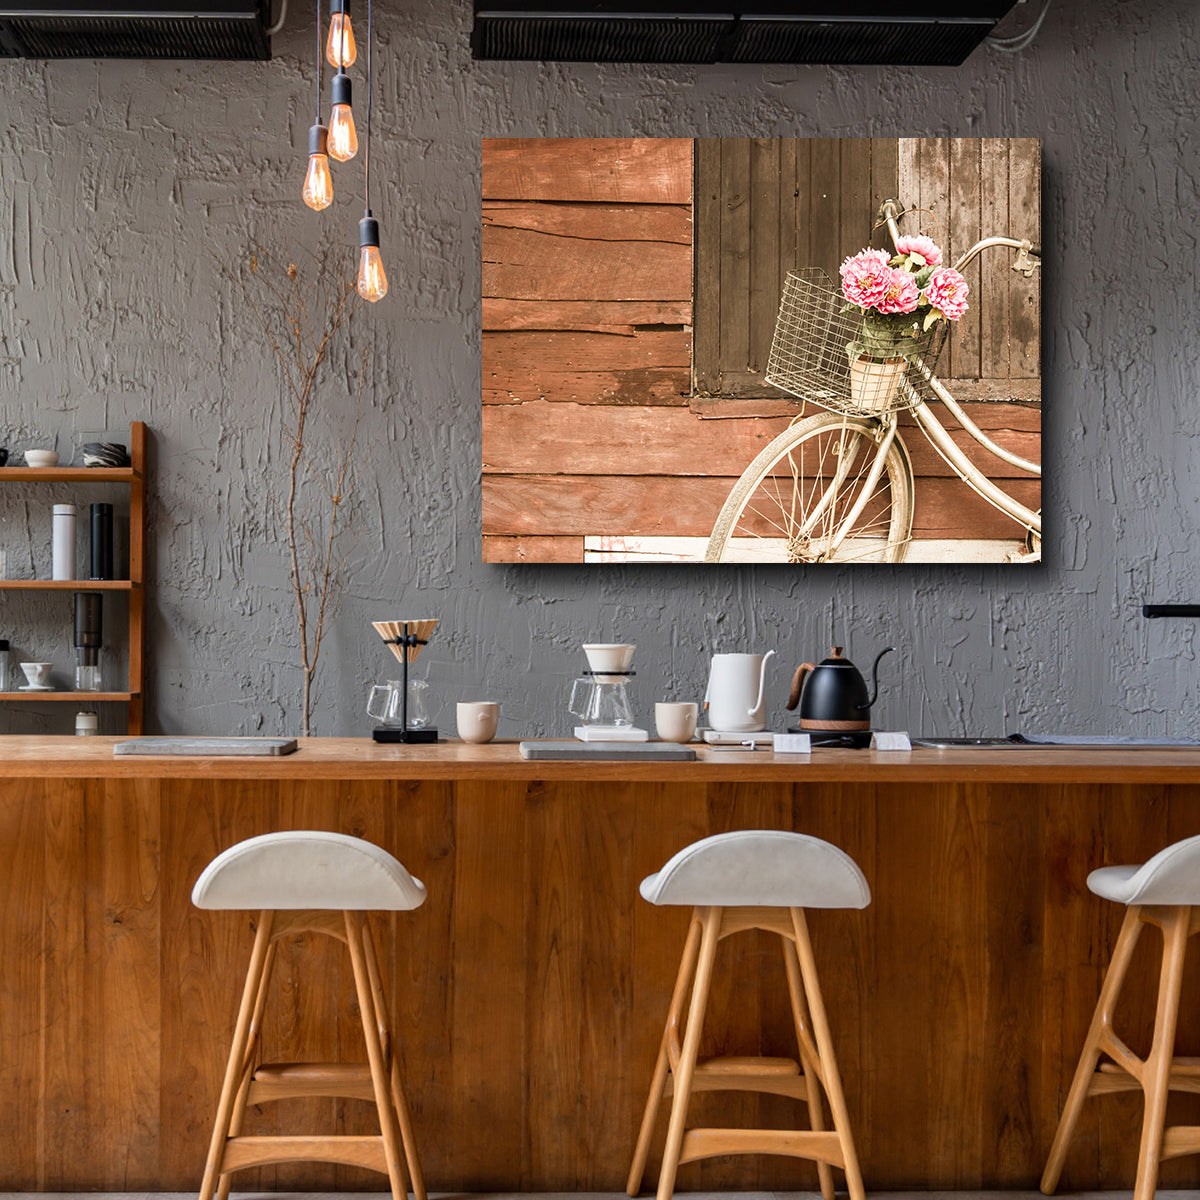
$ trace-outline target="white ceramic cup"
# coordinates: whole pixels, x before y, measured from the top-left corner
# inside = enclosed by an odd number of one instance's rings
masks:
[[[20,666],[31,687],[44,687],[49,686],[49,678],[53,663],[49,662],[21,662]]]
[[[498,702],[477,701],[475,702],[458,702],[456,708],[456,723],[458,735],[463,742],[476,743],[490,742],[495,736],[497,731],[500,706]]]
[[[664,741],[682,743],[690,742],[695,734],[699,706],[693,702],[656,702],[655,707],[655,723],[657,736]]]

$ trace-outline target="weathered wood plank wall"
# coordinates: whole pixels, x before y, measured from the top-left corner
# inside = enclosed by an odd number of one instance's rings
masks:
[[[527,448],[526,467],[554,495],[561,473],[586,474],[597,468],[577,465],[579,454],[606,449],[586,445],[592,435],[606,437],[605,421],[569,428],[592,408],[618,415],[632,406],[643,416],[689,403],[692,307],[692,143],[686,139],[486,139],[483,150],[483,424],[484,468],[483,556],[485,561],[583,561],[582,533],[615,532],[587,489],[567,486],[552,509],[512,485],[511,440]],[[496,511],[533,503],[518,531]],[[576,506],[574,522],[563,522],[555,510],[564,502]],[[565,421],[565,437],[552,417],[550,437],[545,436],[546,410]],[[608,476],[629,474],[603,465],[599,473]]]
[[[1040,141],[1036,139],[935,139],[899,139],[899,199],[931,211],[914,215],[923,231],[939,238],[950,263],[985,236],[1009,236],[1041,243]],[[957,398],[994,398],[1039,401],[1041,396],[1040,269],[1029,279],[1009,269],[1017,252],[1002,248],[988,250],[965,269],[972,307],[956,325],[938,369]]]

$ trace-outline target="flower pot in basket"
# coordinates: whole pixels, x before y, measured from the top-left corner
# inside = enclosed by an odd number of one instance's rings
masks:
[[[854,406],[865,413],[885,413],[891,408],[906,367],[906,361],[902,356],[881,361],[873,360],[864,354],[850,364],[850,395]]]

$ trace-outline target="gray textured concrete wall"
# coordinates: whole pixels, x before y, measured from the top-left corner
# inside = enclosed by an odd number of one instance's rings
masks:
[[[1193,0],[1059,0],[1033,48],[1013,57],[981,49],[959,70],[473,64],[466,0],[379,0],[374,162],[391,295],[356,320],[358,340],[374,350],[365,427],[377,445],[364,482],[351,589],[330,633],[316,724],[319,733],[365,733],[365,684],[393,673],[369,620],[408,613],[442,618],[421,665],[447,700],[441,723],[452,730],[454,698],[492,696],[504,702],[503,733],[566,731],[563,700],[584,640],[636,640],[638,702],[649,720],[655,698],[701,696],[711,651],[778,649],[772,699],[779,717],[791,666],[826,649],[834,599],[838,636],[863,665],[880,645],[895,643],[877,719],[885,726],[956,733],[1058,730],[1200,734],[1196,622],[1144,622],[1141,600],[1200,600],[1200,315],[1196,232],[1200,209],[1200,42]],[[481,136],[923,135],[1044,138],[1046,562],[1038,568],[488,568],[479,564],[479,140]],[[338,171],[336,205],[319,217],[298,202],[313,104],[312,5],[298,0],[270,64],[0,61],[0,445],[73,444],[79,432],[145,419],[154,431],[148,709],[151,730],[271,733],[298,729],[299,684],[290,591],[268,487],[281,476],[279,383],[267,353],[211,257],[235,258],[253,237],[285,256],[333,226],[353,257],[360,167]],[[0,633],[66,666],[70,628],[54,609],[6,597]],[[3,509],[3,542],[24,563],[49,530],[27,493]],[[68,705],[3,713],[4,729],[66,729]],[[351,404],[344,373],[330,371],[321,393],[336,414]]]

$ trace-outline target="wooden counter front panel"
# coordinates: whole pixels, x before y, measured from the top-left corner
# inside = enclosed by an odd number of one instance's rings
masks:
[[[210,857],[239,839],[279,828],[329,828],[363,836],[394,852],[428,886],[429,901],[415,913],[375,918],[403,1048],[404,1069],[427,1179],[434,1190],[619,1190],[623,1184],[688,917],[683,910],[651,907],[637,896],[637,883],[689,840],[734,827],[797,828],[835,841],[859,861],[874,891],[867,911],[816,913],[810,923],[868,1189],[1030,1187],[1036,1183],[1121,915],[1085,891],[1086,872],[1100,863],[1139,860],[1171,840],[1200,832],[1200,786],[763,785],[314,782],[179,780],[15,780],[0,792],[0,905],[0,1190],[191,1190],[197,1187],[251,939],[252,914],[199,912],[190,905],[190,887]],[[302,938],[282,945],[265,1042],[270,1059],[359,1057],[351,976],[342,947]],[[792,1053],[783,973],[775,939],[755,934],[726,944],[706,1031],[706,1053]],[[1141,1106],[1132,1095],[1090,1103],[1063,1187],[1130,1187]],[[681,1188],[816,1188],[815,1169],[784,1159],[725,1159],[682,1168]],[[305,1101],[250,1112],[255,1128],[272,1131],[280,1114],[314,1132],[323,1123],[369,1132],[369,1109],[355,1102]],[[244,1173],[237,1188],[380,1188],[375,1176],[317,1164]],[[700,1121],[785,1124],[796,1108],[784,1099],[707,1095],[695,1102]],[[1133,968],[1127,1037],[1143,1051],[1151,1019],[1158,944],[1148,935]],[[1180,1053],[1200,1053],[1200,1003],[1193,998],[1181,1019]],[[1162,1186],[1195,1186],[1200,1177],[1193,1160],[1165,1163]],[[1175,1098],[1168,1119],[1200,1122],[1197,1097]],[[1184,995],[1198,997],[1194,970]]]

